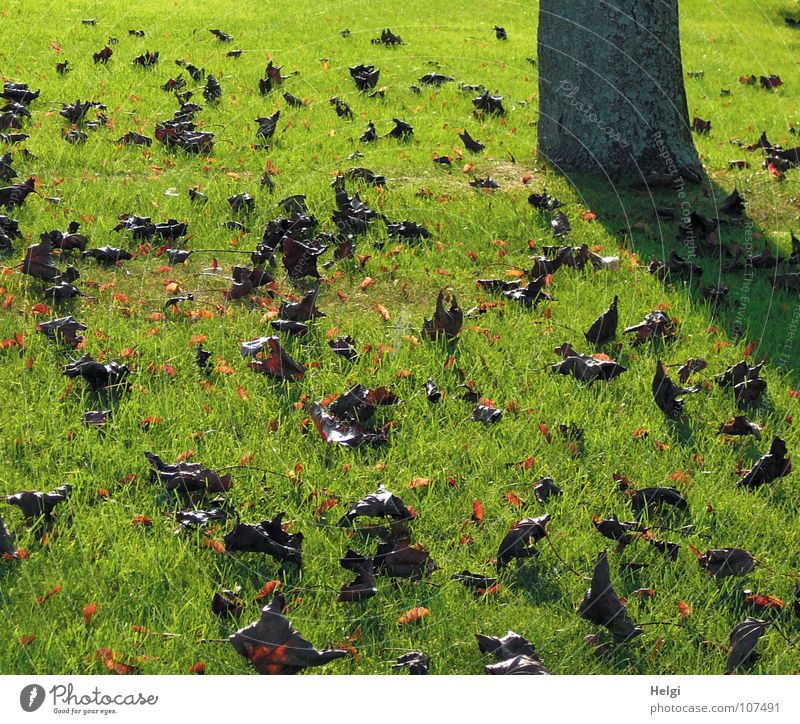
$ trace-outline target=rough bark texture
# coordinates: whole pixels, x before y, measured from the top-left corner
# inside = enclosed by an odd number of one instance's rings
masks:
[[[538,135],[540,154],[563,172],[581,172],[639,183],[651,176],[681,176],[695,181],[702,172],[689,124],[681,55],[677,0],[540,0],[538,40],[540,108]]]

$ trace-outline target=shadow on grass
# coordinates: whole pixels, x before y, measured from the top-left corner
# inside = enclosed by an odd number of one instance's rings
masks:
[[[635,254],[645,267],[653,260],[667,261],[673,252],[701,267],[702,274],[670,274],[663,283],[685,288],[697,307],[706,309],[709,325],[725,335],[727,343],[756,342],[753,359],[765,359],[773,370],[790,377],[792,383],[800,382],[800,371],[797,360],[800,355],[800,294],[782,288],[774,282],[777,275],[798,272],[797,265],[789,262],[790,249],[776,247],[745,213],[737,218],[719,211],[721,204],[730,193],[707,177],[697,185],[684,184],[679,180],[665,188],[631,188],[583,175],[570,175],[569,181],[585,205],[594,212],[608,233]],[[716,233],[720,243],[720,251],[709,254],[702,249],[703,241],[699,234],[679,235],[680,228],[694,212],[719,223]],[[724,298],[716,297],[708,291],[717,284],[728,288]],[[672,209],[675,219],[665,220],[662,209]],[[767,393],[759,406],[769,405]],[[727,268],[734,263],[739,265],[738,271]],[[727,252],[738,247],[731,256]]]

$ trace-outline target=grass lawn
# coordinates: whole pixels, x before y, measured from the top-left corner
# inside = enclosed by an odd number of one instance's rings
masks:
[[[8,2],[0,12],[0,74],[42,90],[22,130],[30,139],[8,148],[20,181],[35,174],[38,192],[12,213],[23,235],[0,262],[0,389],[5,391],[0,440],[0,494],[73,486],[69,500],[56,507],[47,534],[0,501],[0,514],[27,557],[0,562],[0,674],[101,673],[107,670],[97,650],[107,648],[142,673],[185,673],[201,660],[208,674],[250,674],[254,668],[223,639],[260,616],[259,589],[279,578],[294,626],[319,649],[348,644],[349,655],[311,673],[388,673],[398,656],[415,649],[430,655],[432,673],[480,674],[492,658],[479,652],[474,634],[503,635],[509,628],[533,641],[547,670],[560,674],[722,674],[729,633],[749,615],[777,622],[760,642],[753,673],[786,674],[800,671],[799,620],[791,612],[800,565],[800,513],[797,472],[751,492],[736,484],[779,434],[791,454],[800,448],[798,294],[773,288],[769,268],[749,276],[721,270],[725,260],[699,256],[703,280],[662,282],[646,271],[650,261],[684,249],[673,221],[660,221],[654,208],[677,204],[669,190],[658,195],[557,176],[537,156],[536,3],[486,3],[459,10],[444,2],[215,2],[205,3]],[[710,134],[696,136],[709,181],[689,191],[692,207],[709,217],[735,186],[747,200],[748,221],[722,222],[722,239],[787,257],[800,212],[800,177],[790,169],[780,181],[762,167],[763,153],[744,149],[766,131],[773,144],[798,145],[800,32],[782,21],[794,2],[681,2],[683,49],[690,114],[713,122]],[[432,231],[428,240],[391,239],[382,220],[356,239],[355,259],[335,260],[331,248],[320,260],[321,280],[287,278],[278,252],[274,295],[262,287],[239,301],[225,298],[233,264],[246,264],[283,197],[303,193],[322,230],[333,231],[334,174],[360,165],[386,177],[385,188],[347,180],[347,189],[392,221],[413,220]],[[337,603],[339,589],[354,576],[338,565],[347,548],[372,556],[377,538],[338,525],[347,508],[383,484],[418,513],[407,526],[438,566],[420,581],[377,575],[377,595],[361,603]],[[134,258],[109,268],[71,252],[83,297],[60,305],[42,295],[45,284],[18,271],[27,245],[75,220],[94,248],[110,245],[134,252]],[[227,523],[176,535],[174,513],[192,505],[151,478],[145,451],[231,473]],[[358,385],[389,387],[403,402],[376,412],[377,427],[387,422],[387,445],[351,449],[326,443],[310,422],[312,404]],[[238,345],[270,333],[280,305],[318,285],[320,316],[302,339],[279,334],[288,353],[309,368],[301,381],[281,382],[249,370]],[[674,486],[689,503],[677,516],[649,515],[653,534],[681,545],[674,562],[640,539],[621,550],[593,528],[592,516],[634,518],[614,475],[627,476],[634,488]],[[531,309],[477,287],[477,279],[515,279],[532,268],[530,257],[551,243],[581,244],[620,261],[617,271],[562,268],[552,276],[548,299]],[[217,137],[210,154],[117,144],[128,130],[154,137],[156,123],[169,119],[179,104],[161,85],[181,74],[203,108],[195,121]],[[618,339],[598,349],[628,368],[617,380],[589,384],[550,372],[560,343],[590,355],[583,333],[616,296],[620,297]],[[575,613],[599,553],[608,550],[613,586],[645,633],[624,645]],[[281,512],[304,537],[302,568],[257,553],[225,552],[221,542],[235,520],[254,524]],[[498,547],[514,521],[551,514],[539,555],[505,566],[495,591],[478,596],[451,576],[464,570],[495,576]],[[692,357],[708,361],[678,423],[657,409],[650,390],[657,359],[678,366]],[[140,242],[112,229],[124,213],[188,222],[189,260],[170,267],[158,239]],[[85,354],[130,365],[129,389],[100,394],[61,373],[66,362]],[[713,378],[745,357],[764,366],[768,389],[745,410]],[[420,331],[446,286],[467,315],[458,344],[427,340]],[[713,579],[691,549],[746,548],[760,563],[750,576]],[[70,145],[60,107],[77,99],[103,102],[108,123]],[[636,345],[622,331],[658,307],[680,322],[674,342]],[[37,324],[68,314],[88,326],[80,350],[59,346],[36,331]],[[554,242],[548,214],[527,204],[528,194],[546,189],[563,201],[573,232]],[[503,96],[506,116],[478,118],[463,84],[480,84]],[[498,424],[475,423],[461,386],[467,381],[503,413]],[[383,99],[358,91],[347,69],[362,62],[379,67]],[[203,68],[219,80],[223,97],[210,104],[176,58]],[[246,607],[236,620],[212,613],[213,594],[237,586]],[[740,413],[762,426],[761,438],[720,436],[719,424]],[[259,148],[254,118],[282,112],[270,148]],[[333,353],[327,342],[344,334],[355,338],[360,356],[351,362]],[[269,59],[289,78],[264,96],[257,89]],[[783,599],[784,611],[763,610],[745,600],[744,588]],[[540,504],[532,489],[542,476],[551,476],[564,494]],[[700,289],[719,282],[731,287],[726,303],[715,310]],[[256,199],[254,213],[233,213],[226,198],[246,191]],[[739,80],[748,75],[780,75],[784,85],[771,91]],[[396,48],[370,43],[387,26],[406,42]],[[410,139],[386,138],[395,117],[414,126]],[[457,133],[465,129],[487,146],[481,154],[467,152]],[[111,409],[107,425],[85,426],[84,412]],[[432,377],[444,393],[439,404],[428,402],[423,385]],[[146,69],[131,62],[145,51],[159,51],[159,64]],[[456,79],[439,88],[418,82],[431,71]],[[430,611],[419,622],[399,625],[401,615],[418,606]],[[335,95],[351,106],[353,118],[339,117],[328,100]],[[194,361],[200,339],[211,355],[206,373]],[[117,39],[107,64],[92,62],[111,36]],[[382,138],[372,144],[358,140],[371,120]],[[491,176],[500,189],[473,189],[470,180]],[[562,423],[584,429],[577,443],[560,433]],[[195,299],[164,310],[166,298],[191,293]],[[209,197],[205,205],[189,201],[192,186]],[[306,102],[296,109],[282,97],[285,91]],[[213,37],[211,27],[234,36],[228,44]],[[240,220],[249,233],[225,228],[228,220]],[[432,162],[435,154],[454,158],[450,167]],[[87,626],[83,612],[87,603],[98,606]],[[508,40],[496,40],[494,25],[506,27]],[[260,185],[269,167],[275,191]],[[472,519],[476,500],[483,506],[483,521]]]

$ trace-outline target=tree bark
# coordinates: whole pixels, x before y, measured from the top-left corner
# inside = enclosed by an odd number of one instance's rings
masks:
[[[694,181],[701,180],[702,167],[693,142],[684,87],[677,0],[540,0],[538,39],[540,112],[538,130],[539,150],[546,160],[565,173],[579,172],[637,183],[681,177]]]

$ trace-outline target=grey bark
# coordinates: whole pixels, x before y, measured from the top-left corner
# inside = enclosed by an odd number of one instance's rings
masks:
[[[539,150],[546,160],[564,172],[580,172],[638,183],[661,176],[661,182],[671,177],[698,180],[703,170],[693,143],[683,78],[677,0],[540,0],[538,39],[540,113],[538,129]]]

